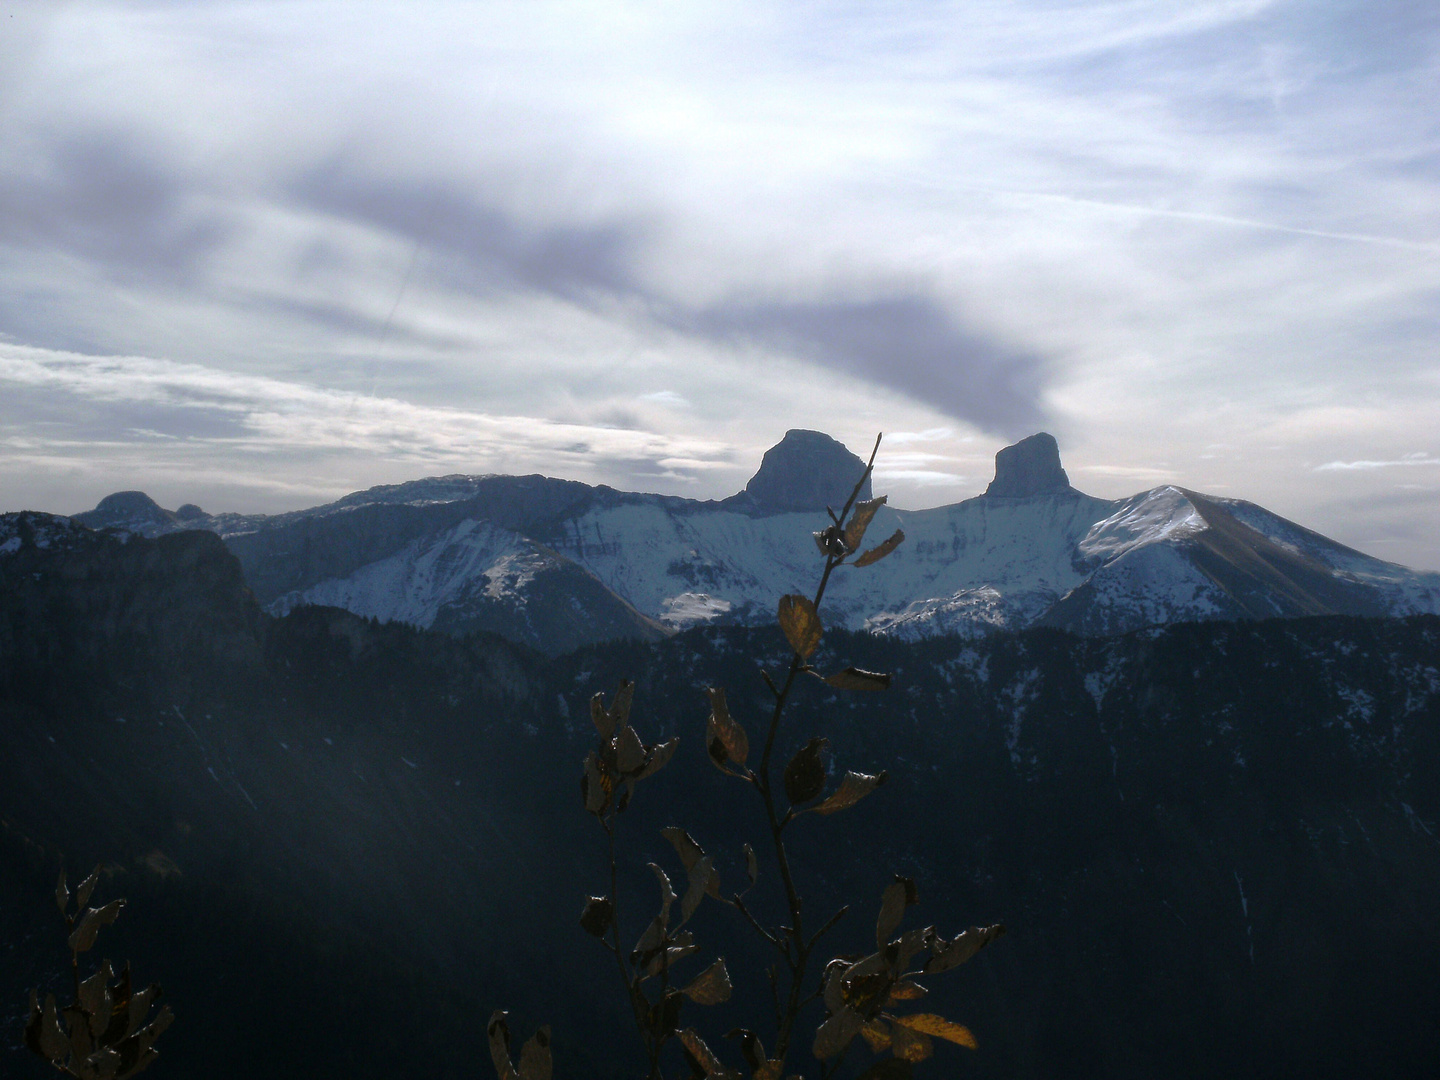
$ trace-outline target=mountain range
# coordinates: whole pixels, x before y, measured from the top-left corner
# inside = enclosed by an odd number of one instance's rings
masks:
[[[817,555],[809,534],[827,524],[826,506],[840,507],[865,468],[862,460],[824,433],[794,429],[769,451],[743,491],[717,502],[631,492],[541,476],[444,476],[360,491],[329,504],[282,515],[209,514],[192,504],[166,511],[140,491],[115,493],[72,521],[151,536],[198,528],[217,533],[239,560],[248,583],[267,612],[278,615],[304,604],[339,606],[360,615],[458,633],[485,630],[558,654],[585,644],[621,639],[652,640],[699,625],[761,625],[771,620],[774,598],[812,581]],[[1178,622],[1335,614],[1393,616],[1440,612],[1440,574],[1419,572],[1369,557],[1250,503],[1163,485],[1116,501],[1087,496],[1070,485],[1054,437],[1041,432],[999,451],[994,479],[982,495],[955,504],[916,511],[882,506],[870,528],[872,537],[903,530],[907,541],[886,561],[885,573],[842,567],[827,596],[830,624],[913,640],[947,633],[967,636],[1045,626],[1095,636]]]

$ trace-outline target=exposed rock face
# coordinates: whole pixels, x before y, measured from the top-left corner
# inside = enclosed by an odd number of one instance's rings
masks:
[[[1051,434],[1040,432],[1002,449],[996,454],[996,476],[987,489],[984,496],[1003,498],[1027,498],[1035,496],[1066,493],[1072,490],[1067,475],[1061,465],[1057,442]]]
[[[821,432],[791,428],[780,442],[765,452],[760,468],[746,486],[745,492],[758,508],[772,512],[823,511],[828,505],[838,509],[846,501],[865,467],[865,462],[832,437]],[[871,498],[871,484],[867,477],[859,498]]]

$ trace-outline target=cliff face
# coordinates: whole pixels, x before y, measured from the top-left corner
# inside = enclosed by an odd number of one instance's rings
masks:
[[[754,508],[766,513],[822,512],[829,506],[839,512],[864,470],[865,462],[829,435],[816,431],[793,429],[786,433],[783,440],[764,453],[760,468],[747,484],[743,496]],[[871,483],[867,476],[858,498],[871,498]]]
[[[997,452],[995,476],[984,495],[991,498],[1033,498],[1038,496],[1062,494],[1072,491],[1068,477],[1061,464],[1057,442],[1052,435],[1041,431]]]

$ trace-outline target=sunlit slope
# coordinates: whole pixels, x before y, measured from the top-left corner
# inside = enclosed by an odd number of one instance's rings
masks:
[[[1076,561],[1077,543],[1114,504],[1074,492],[1030,499],[979,499],[923,511],[879,510],[867,538],[876,543],[899,528],[907,541],[883,563],[861,569],[842,567],[832,578],[827,594],[828,620],[834,624],[924,635],[967,629],[1027,625],[1087,577]],[[566,523],[552,546],[581,564],[642,611],[679,628],[703,620],[758,622],[771,621],[776,596],[807,588],[822,561],[811,534],[829,522],[823,511],[754,516],[722,509],[681,512],[653,504],[633,503],[595,509]]]

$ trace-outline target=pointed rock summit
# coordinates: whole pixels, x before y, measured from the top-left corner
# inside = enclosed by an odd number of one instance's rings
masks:
[[[1040,432],[1002,449],[996,455],[996,469],[995,478],[986,489],[985,496],[999,498],[1027,498],[1035,496],[1066,493],[1072,490],[1066,473],[1061,464],[1056,440],[1051,434]]]
[[[759,469],[746,486],[745,494],[756,508],[772,512],[823,511],[827,505],[839,510],[849,496],[865,467],[865,462],[832,437],[816,430],[791,429],[782,440],[766,452]],[[861,499],[871,498],[871,484],[867,477],[860,494]]]

